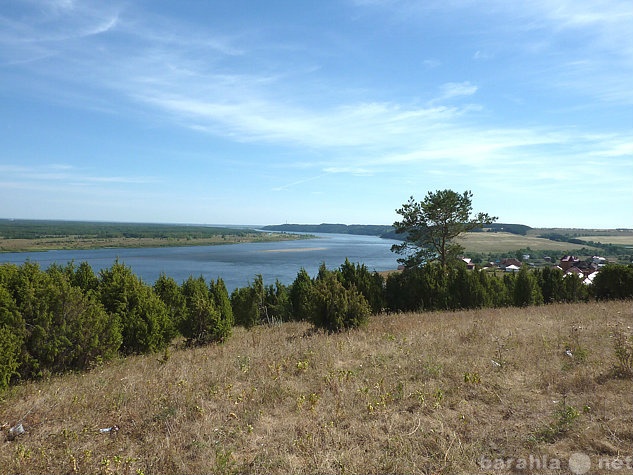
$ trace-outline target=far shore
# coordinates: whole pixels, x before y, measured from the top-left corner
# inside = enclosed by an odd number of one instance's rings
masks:
[[[0,253],[19,252],[42,252],[54,250],[86,250],[110,248],[137,248],[170,247],[201,246],[222,245],[255,242],[268,242],[291,241],[308,238],[306,235],[279,233],[249,233],[242,235],[219,235],[211,237],[197,238],[133,238],[119,237],[113,238],[73,237],[53,237],[29,239],[0,239]]]

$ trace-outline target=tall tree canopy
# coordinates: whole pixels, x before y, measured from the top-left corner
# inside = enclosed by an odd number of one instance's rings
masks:
[[[423,201],[415,201],[413,196],[396,212],[402,216],[402,220],[394,222],[396,233],[405,235],[405,241],[401,244],[393,245],[391,250],[405,257],[397,260],[409,267],[415,267],[431,261],[439,261],[444,268],[463,251],[463,247],[453,240],[462,233],[493,223],[497,218],[481,212],[472,216],[472,193],[466,190],[463,194],[447,189],[428,192]]]

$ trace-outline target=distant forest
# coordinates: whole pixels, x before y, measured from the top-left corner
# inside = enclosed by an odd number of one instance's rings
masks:
[[[284,232],[313,233],[330,233],[341,234],[364,235],[378,236],[385,237],[384,234],[394,232],[394,228],[389,225],[351,225],[323,223],[321,224],[288,224],[264,226],[262,229],[269,231]]]
[[[402,239],[402,235],[396,234],[393,226],[387,225],[352,225],[323,223],[318,225],[304,224],[292,224],[272,225],[263,227],[264,230],[272,231],[285,232],[314,233],[329,233],[378,236],[389,239]],[[515,224],[494,223],[486,226],[486,229],[495,232],[506,232],[519,235],[525,235],[531,228],[525,225]],[[479,233],[482,229],[471,231]]]
[[[234,229],[230,228],[200,225],[135,223],[91,222],[46,220],[18,220],[0,219],[0,237],[6,239],[31,239],[74,236],[101,238],[166,238],[207,238],[222,235],[241,235],[256,232],[251,229]]]

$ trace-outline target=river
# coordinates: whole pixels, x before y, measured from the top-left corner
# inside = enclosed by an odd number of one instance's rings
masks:
[[[59,250],[42,252],[0,253],[0,262],[20,264],[28,260],[38,263],[44,269],[53,263],[64,265],[73,260],[77,264],[87,261],[95,272],[112,266],[117,259],[126,265],[146,283],[153,284],[160,274],[164,273],[181,283],[190,276],[203,276],[207,281],[222,277],[230,293],[235,288],[247,286],[260,273],[266,285],[275,283],[277,279],[284,284],[292,283],[302,266],[311,276],[315,276],[322,262],[330,269],[338,268],[348,258],[351,262],[365,264],[370,271],[392,270],[397,267],[397,255],[390,251],[391,245],[398,242],[373,236],[338,234],[315,234],[315,238],[292,241],[205,246],[150,248],[114,248],[91,250]]]

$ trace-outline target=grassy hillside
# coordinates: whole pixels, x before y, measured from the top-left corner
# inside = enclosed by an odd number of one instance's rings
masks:
[[[627,353],[624,336],[632,334],[633,312],[631,301],[442,313],[408,314],[374,317],[368,327],[348,333],[329,335],[312,332],[308,324],[292,323],[246,331],[240,328],[226,344],[190,350],[174,349],[170,355],[133,357],[98,367],[88,374],[74,374],[19,386],[4,394],[0,404],[0,425],[12,426],[20,419],[27,433],[10,442],[0,439],[0,467],[7,473],[484,473],[517,471],[509,457],[532,465],[522,473],[569,473],[568,462],[571,453],[585,453],[593,463],[591,473],[611,473],[604,464],[633,453],[633,378],[625,374],[614,349]],[[561,470],[536,469],[545,456],[549,467],[559,461]],[[117,425],[120,430],[101,434],[99,429]]]
[[[609,236],[599,235],[592,235],[579,237],[580,240],[590,242],[599,242],[605,244],[609,244],[620,245],[629,247],[633,247],[633,233],[623,234],[621,235],[613,235]]]
[[[477,253],[502,252],[508,252],[529,248],[533,250],[539,250],[558,251],[563,252],[583,248],[581,247],[591,248],[587,245],[574,244],[566,242],[559,242],[534,236],[513,234],[504,232],[480,232],[478,233],[464,233],[455,240],[464,247],[467,252]]]
[[[622,228],[612,229],[577,228],[576,228],[531,228],[526,235],[560,234],[575,238],[592,237],[597,238],[592,240],[605,243],[611,242],[610,238],[616,238],[616,241],[621,238],[625,238],[630,243],[633,236],[633,229]]]

